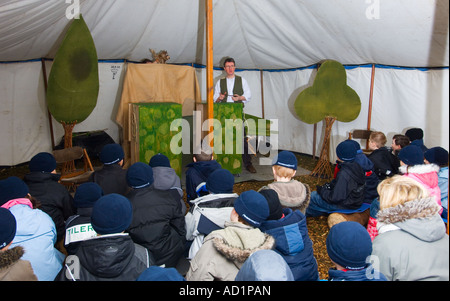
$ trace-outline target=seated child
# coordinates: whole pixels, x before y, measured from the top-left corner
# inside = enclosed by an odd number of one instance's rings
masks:
[[[250,255],[240,269],[234,281],[293,281],[295,280],[289,267],[283,257],[273,250],[259,250]]]
[[[429,149],[424,145],[423,136],[424,138],[424,133],[422,129],[420,128],[410,128],[412,129],[408,129],[405,133],[405,137],[406,135],[410,140],[410,144],[413,145],[419,146],[423,152],[424,152]]]
[[[391,147],[391,151],[396,157],[398,156],[398,152],[403,148],[409,145],[410,143],[410,142],[409,138],[405,135],[399,134],[393,135]]]
[[[22,246],[17,246],[13,248],[10,248],[15,235],[16,234],[17,224],[16,220],[13,214],[7,209],[0,207],[0,281],[36,281],[38,280],[29,261],[21,259],[25,251]]]
[[[181,187],[181,181],[175,170],[171,168],[170,161],[168,157],[160,153],[152,156],[149,162],[150,167],[152,167],[153,175],[154,180],[153,185],[155,189],[164,190],[173,189],[179,192],[180,197],[180,201],[183,213],[187,212],[186,211],[186,205],[183,199],[183,191]]]
[[[387,281],[386,277],[380,272],[373,267],[370,261],[370,256],[372,252],[372,243],[369,235],[365,228],[359,223],[351,221],[347,221],[335,225],[331,228],[326,240],[327,251],[331,261],[335,264],[335,268],[329,269],[329,281]]]
[[[193,159],[193,163],[187,164],[186,177],[186,187],[187,201],[191,206],[191,201],[198,197],[196,190],[197,186],[202,183],[206,181],[209,175],[215,170],[221,168],[221,165],[215,160],[213,158],[212,150],[209,149],[204,151],[202,150],[200,154],[194,154]]]
[[[184,215],[182,211],[178,191],[172,189],[166,190],[159,190],[154,188],[152,184],[154,180],[152,168],[147,164],[140,162],[136,162],[128,168],[127,175],[127,181],[132,190],[126,195],[132,205],[133,209],[132,219],[127,231],[134,242],[148,249],[153,255],[157,265],[161,265],[165,264],[166,267],[175,267],[184,252],[185,239],[186,233]]]
[[[80,185],[77,189],[74,196],[74,204],[77,209],[77,214],[68,218],[66,222],[66,229],[64,245],[66,250],[69,255],[75,254],[78,249],[81,242],[83,241],[97,236],[97,233],[93,229],[91,225],[91,219],[92,209],[95,203],[104,194],[101,188],[98,184],[91,182],[87,182]]]
[[[294,154],[289,151],[281,151],[275,159],[272,165],[272,169],[274,177],[274,182],[262,187],[260,191],[267,188],[275,190],[278,194],[281,205],[285,208],[290,208],[294,211],[298,209],[304,214],[305,213],[310,201],[310,197],[311,193],[309,185],[305,184],[293,179],[296,173],[297,167],[297,160]]]
[[[100,160],[103,164],[103,166],[100,170],[96,170],[90,177],[90,181],[98,184],[102,189],[105,195],[112,193],[117,193],[122,195],[126,195],[129,190],[126,180],[126,169],[123,169],[124,161],[124,152],[122,146],[119,144],[114,143],[112,144],[106,144],[102,149],[99,156]]]
[[[203,244],[204,237],[214,230],[223,229],[225,221],[230,221],[230,215],[233,208],[235,200],[239,194],[233,193],[234,181],[234,177],[229,170],[220,168],[212,172],[209,176],[206,182],[206,187],[210,194],[194,199],[192,205],[185,217],[186,227],[186,239],[192,243],[189,249],[188,259],[192,259]]]
[[[449,172],[448,165],[448,159],[449,155],[448,151],[441,147],[433,147],[424,153],[425,159],[425,163],[430,164],[435,164],[439,166],[438,177],[438,184],[440,189],[441,195],[441,204],[443,208],[443,212],[442,212],[441,216],[447,219],[448,205],[448,176]]]
[[[311,200],[306,212],[306,216],[314,217],[328,214],[343,209],[348,209],[352,210],[360,208],[364,201],[365,173],[361,166],[355,161],[357,150],[353,142],[347,140],[340,143],[336,149],[336,155],[342,162],[341,166],[336,178],[322,186],[317,186],[317,191],[311,192]]]
[[[383,132],[375,131],[370,134],[369,141],[369,149],[373,151],[367,157],[373,162],[375,174],[378,176],[379,180],[383,180],[386,178],[398,173],[398,168],[400,165],[399,161],[388,149],[385,145],[387,140]]]
[[[226,222],[224,229],[214,231],[205,237],[204,243],[193,259],[191,261],[189,270],[186,275],[187,281],[233,281],[238,273],[240,268],[249,256],[256,251],[264,249],[272,249],[275,245],[275,241],[273,237],[260,231],[257,227],[269,217],[269,208],[266,199],[259,193],[253,190],[245,191],[235,200],[233,209],[230,218],[230,222]]]
[[[428,190],[430,194],[436,201],[441,208],[441,212],[442,214],[441,195],[440,189],[438,183],[438,173],[440,168],[435,164],[425,164],[424,159],[424,154],[422,150],[419,146],[412,144],[402,149],[399,153],[398,157],[399,157],[401,166],[399,168],[399,172],[405,176],[413,179],[417,181],[421,184]]]
[[[259,192],[267,199],[270,213],[268,218],[259,227],[260,230],[274,237],[276,242],[275,251],[283,257],[291,269],[295,281],[315,281],[319,280],[318,266],[313,251],[313,244],[309,236],[307,227],[306,218],[304,214],[298,210],[293,210],[290,208],[282,208],[277,192],[271,189],[264,189]]]
[[[30,172],[24,176],[24,181],[27,185],[31,194],[34,198],[38,199],[41,204],[40,209],[49,215],[55,224],[57,232],[57,242],[62,242],[65,232],[65,222],[71,215],[75,214],[75,208],[73,204],[73,198],[65,186],[59,183],[60,175],[56,173],[56,161],[52,153],[42,152],[35,155],[29,162],[29,168]]]

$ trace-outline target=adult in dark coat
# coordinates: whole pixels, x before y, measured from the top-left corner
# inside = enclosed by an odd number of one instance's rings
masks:
[[[153,255],[157,265],[165,264],[166,267],[175,267],[184,252],[185,238],[186,233],[184,215],[182,211],[177,190],[160,190],[156,189],[152,186],[153,180],[153,175],[152,168],[148,165],[141,162],[137,162],[130,166],[127,173],[127,179],[129,186],[133,188],[127,196],[133,207],[133,219],[127,231],[130,235],[133,241],[147,248]]]
[[[118,144],[108,144],[103,147],[99,157],[101,162],[103,163],[103,167],[100,169],[95,171],[90,177],[90,181],[98,184],[102,189],[105,195],[112,193],[117,193],[125,196],[128,192],[129,188],[126,181],[126,169],[123,169],[124,160],[124,152],[122,147]]]
[[[75,208],[73,204],[73,198],[65,187],[59,183],[60,175],[56,173],[56,161],[53,155],[45,152],[42,152],[35,155],[29,162],[29,168],[30,172],[24,176],[24,182],[27,184],[30,194],[41,203],[41,207],[39,208],[50,216],[55,224],[57,235],[57,241],[59,241],[63,238],[65,231],[65,220],[72,215],[75,214]]]

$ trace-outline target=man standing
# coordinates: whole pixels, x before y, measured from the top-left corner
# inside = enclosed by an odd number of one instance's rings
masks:
[[[241,102],[245,104],[251,100],[251,92],[248,84],[246,80],[242,77],[235,75],[235,60],[232,58],[227,58],[224,62],[224,69],[226,73],[226,77],[221,79],[217,82],[215,86],[214,97],[214,102]],[[252,173],[257,173],[251,162],[251,157],[248,153],[248,143],[246,139],[244,139],[244,152],[242,156],[243,163],[247,170]]]

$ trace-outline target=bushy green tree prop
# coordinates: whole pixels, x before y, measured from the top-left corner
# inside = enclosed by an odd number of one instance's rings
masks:
[[[99,88],[98,65],[97,53],[93,39],[87,26],[81,14],[79,19],[74,19],[67,32],[61,45],[56,53],[48,81],[47,96],[47,103],[49,111],[57,121],[63,125],[65,133],[64,148],[72,147],[72,132],[75,125],[85,120],[91,113],[96,106]],[[69,170],[74,169],[73,162],[70,166],[65,166],[64,169]]]
[[[296,113],[301,120],[309,124],[313,124],[325,119],[326,126],[324,139],[321,150],[318,163],[310,175],[330,178],[333,174],[331,168],[329,157],[330,139],[332,126],[335,121],[349,122],[355,120],[359,115],[361,108],[361,102],[359,96],[352,88],[347,85],[347,78],[345,69],[341,63],[331,60],[327,60],[319,68],[312,86],[302,91],[298,96],[294,105]]]

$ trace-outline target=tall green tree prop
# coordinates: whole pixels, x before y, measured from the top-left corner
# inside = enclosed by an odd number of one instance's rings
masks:
[[[87,26],[81,14],[79,19],[74,19],[67,32],[61,45],[56,54],[48,80],[47,97],[47,103],[49,111],[57,121],[63,125],[65,133],[64,148],[72,147],[72,132],[75,125],[85,120],[91,113],[96,106],[99,88],[98,65],[97,53],[93,39]],[[75,168],[73,163],[73,166],[63,167],[68,170]]]
[[[310,175],[315,176],[319,176],[329,178],[333,175],[331,168],[329,157],[330,140],[332,125],[337,120],[343,122],[351,122],[357,118],[361,109],[361,102],[359,97],[355,91],[347,85],[347,78],[345,69],[341,63],[331,60],[327,60],[320,66],[312,86],[302,91],[297,98],[294,105],[296,113],[301,120],[309,124],[313,124],[325,119],[325,133],[318,163]]]

